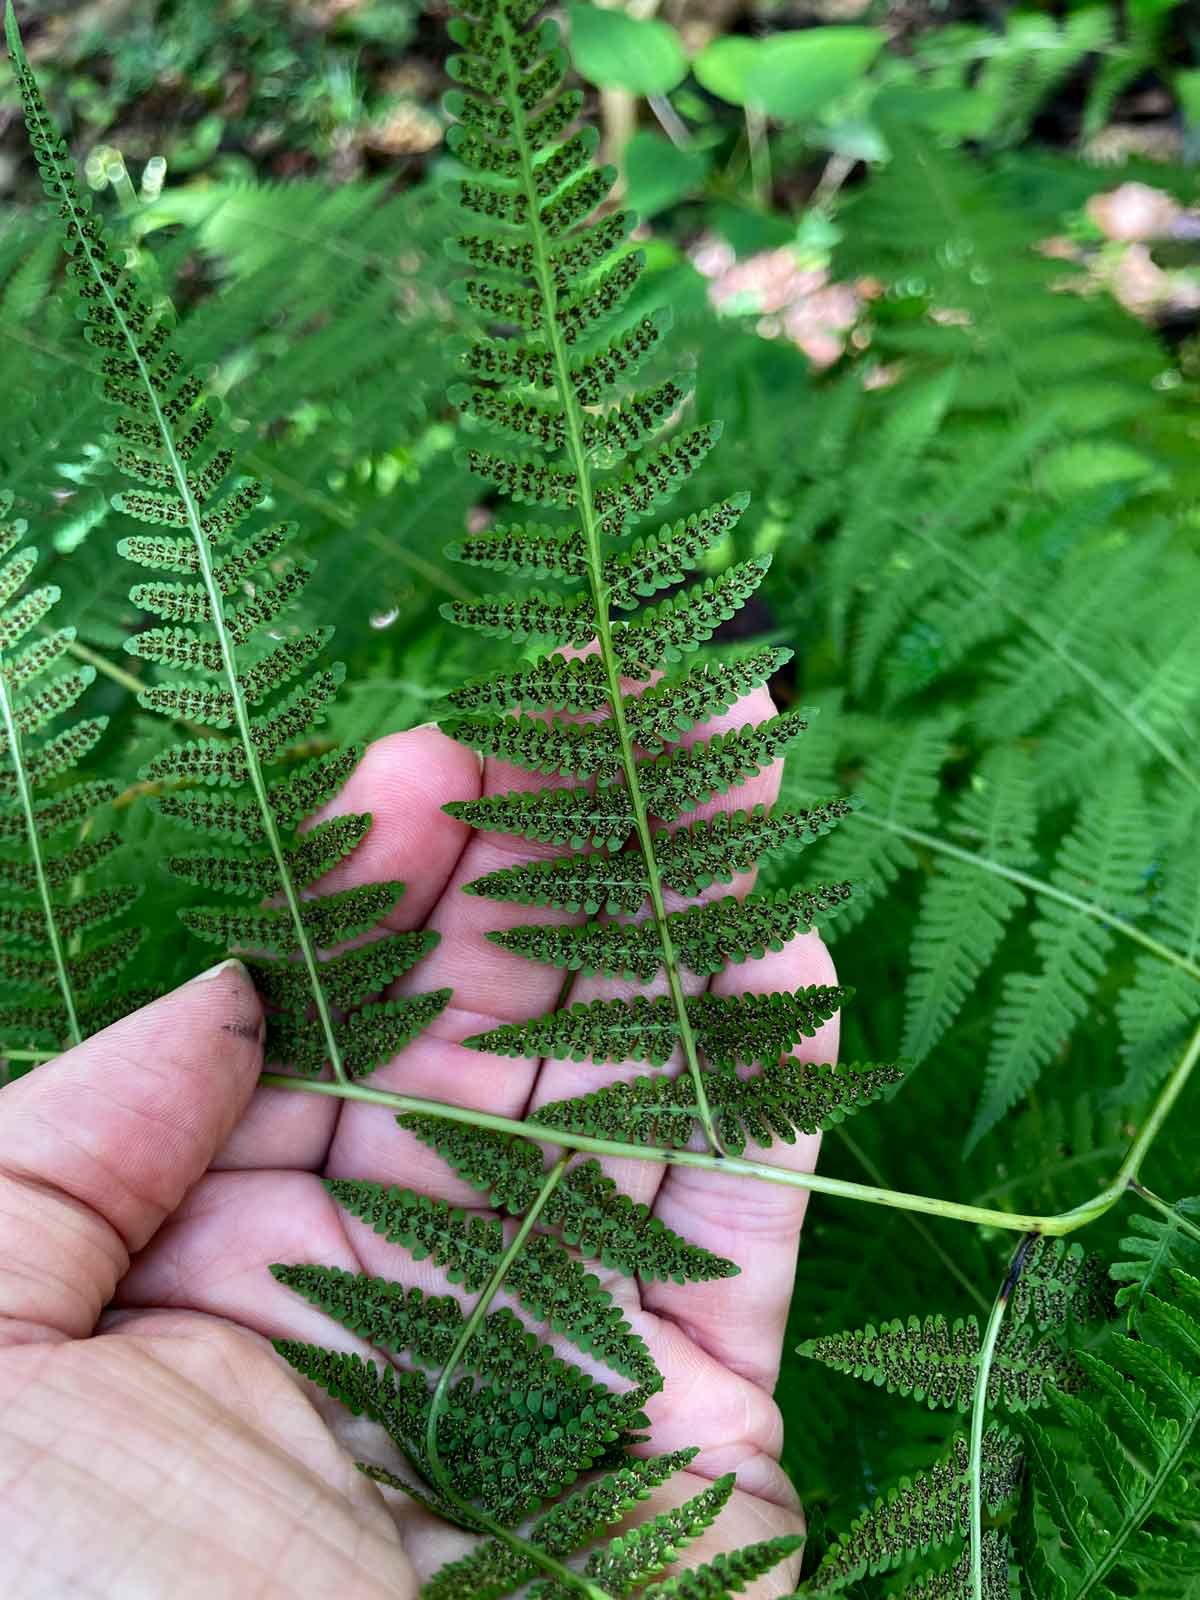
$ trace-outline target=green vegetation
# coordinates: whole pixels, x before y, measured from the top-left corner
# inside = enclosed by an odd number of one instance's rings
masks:
[[[1193,1139],[1200,1032],[1200,539],[1196,393],[1198,44],[1189,8],[1166,1],[1028,9],[918,27],[881,5],[793,30],[768,10],[725,34],[681,9],[567,7],[567,49],[524,0],[482,1],[452,27],[456,88],[438,111],[445,50],[433,20],[405,6],[200,6],[159,0],[111,27],[18,6],[34,68],[9,30],[44,205],[16,138],[6,144],[17,199],[0,234],[0,600],[0,1045],[13,1076],[195,970],[206,941],[245,948],[274,1011],[269,1056],[296,1087],[388,1109],[518,1226],[515,1236],[406,1190],[340,1179],[335,1200],[478,1295],[474,1307],[314,1264],[278,1268],[281,1282],[413,1369],[381,1368],[312,1344],[281,1347],[295,1368],[386,1429],[414,1470],[404,1487],[484,1541],[432,1580],[431,1593],[729,1594],[795,1554],[789,1539],[729,1552],[684,1578],[661,1578],[674,1549],[720,1518],[727,1480],[617,1541],[606,1531],[689,1458],[628,1456],[660,1374],[587,1268],[700,1283],[737,1269],[658,1225],[577,1151],[726,1168],[815,1190],[780,1389],[788,1466],[810,1518],[801,1592],[880,1600],[1189,1596],[1199,1586],[1200,1242]],[[469,884],[481,898],[588,914],[578,928],[536,915],[495,942],[570,974],[663,978],[658,997],[569,1004],[468,1041],[484,1054],[644,1062],[645,1074],[514,1122],[376,1091],[368,1075],[437,1017],[449,991],[375,1000],[437,937],[401,934],[324,962],[319,952],[380,923],[403,884],[308,899],[304,889],[366,836],[367,816],[296,831],[377,734],[431,720],[485,755],[586,783],[460,805],[463,821],[572,848]],[[727,1000],[685,994],[681,971],[707,976],[819,925],[848,987]],[[704,822],[687,816],[792,747],[779,806]],[[842,1062],[809,1067],[779,1056],[845,1003]],[[703,723],[768,682],[779,716],[707,738]],[[780,1173],[771,1145],[828,1129],[819,1175]],[[762,861],[757,893],[668,907]],[[561,1358],[536,1336],[552,1309],[555,1330],[615,1377]]]

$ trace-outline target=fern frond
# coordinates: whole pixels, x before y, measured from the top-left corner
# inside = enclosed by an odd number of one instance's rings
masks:
[[[621,1193],[595,1160],[585,1161],[571,1167],[540,1210],[541,1221],[561,1229],[563,1238],[585,1257],[630,1276],[686,1282],[735,1276],[737,1266],[700,1247],[690,1245],[652,1215],[648,1208]],[[534,1144],[510,1136],[417,1115],[402,1115],[396,1120],[442,1156],[460,1177],[488,1196],[488,1204],[520,1216],[535,1203],[546,1177],[541,1155]]]
[[[553,1059],[608,1061],[639,1060],[662,1066],[679,1043],[679,1022],[669,997],[577,1002],[565,1010],[520,1023],[506,1024],[462,1041],[467,1047],[488,1053],[520,1057],[548,1056]],[[732,1071],[738,1063],[769,1066],[803,1037],[810,1037],[839,1010],[852,991],[834,986],[810,986],[791,993],[747,994],[737,998],[703,994],[687,999],[687,1015],[698,1044],[711,1068]]]
[[[516,705],[578,712],[602,708],[607,702],[608,691],[602,663],[598,656],[565,658],[553,654],[520,671],[471,681],[449,692],[447,702],[457,710],[466,714],[490,712],[500,714]]]
[[[730,662],[705,663],[681,679],[661,683],[627,700],[627,720],[632,733],[639,743],[649,745],[655,738],[666,742],[700,723],[729,709],[741,698],[766,682],[791,659],[792,652],[786,649],[767,648]]]
[[[1188,1197],[1175,1202],[1169,1216],[1149,1216],[1135,1212],[1127,1222],[1132,1232],[1120,1239],[1121,1256],[1110,1268],[1110,1278],[1120,1286],[1115,1295],[1116,1308],[1125,1309],[1131,1329],[1148,1293],[1157,1292],[1160,1283],[1166,1287],[1174,1270],[1184,1270],[1200,1278],[1200,1241],[1190,1229],[1200,1228],[1200,1197]]]
[[[604,1592],[619,1599],[639,1587],[678,1557],[679,1551],[708,1528],[729,1500],[736,1482],[733,1473],[722,1476],[688,1500],[619,1535],[587,1559],[582,1570],[587,1577],[603,1587]],[[531,1586],[529,1600],[568,1600],[573,1588],[557,1579],[546,1579]]]
[[[344,1069],[349,1078],[360,1079],[388,1061],[442,1013],[452,996],[448,988],[392,1001],[375,1001],[342,1021],[338,1032]],[[306,1075],[317,1074],[329,1059],[327,1038],[320,1019],[301,1018],[293,1015],[269,1018],[265,1050],[267,1058],[290,1066]]]
[[[930,1409],[970,1410],[976,1380],[980,1347],[980,1329],[974,1316],[949,1322],[939,1313],[919,1318],[915,1316],[805,1341],[798,1352],[838,1371],[926,1403]],[[1029,1329],[1007,1336],[993,1364],[988,1386],[988,1401],[1019,1411],[1044,1404],[1049,1393],[1070,1380],[1074,1366],[1057,1341],[1047,1337],[1035,1342]]]
[[[401,934],[363,944],[322,962],[322,984],[332,1004],[341,1009],[352,1008],[368,996],[384,989],[423,959],[437,945],[440,936],[432,929],[419,932]],[[251,959],[246,963],[254,970],[256,984],[268,1002],[285,1009],[303,1006],[308,986],[307,974],[294,963]]]
[[[442,615],[456,624],[485,634],[512,638],[516,643],[533,638],[581,648],[591,642],[595,629],[595,614],[591,600],[583,597],[567,600],[548,594],[482,596],[476,601],[453,600],[441,606]]]
[[[440,1370],[449,1358],[465,1318],[460,1304],[450,1296],[429,1296],[416,1289],[364,1274],[317,1266],[276,1264],[270,1269],[275,1279],[376,1347],[398,1354],[407,1353],[422,1365]],[[468,1348],[467,1365],[481,1377],[508,1383],[515,1390],[538,1396],[538,1408],[547,1419],[580,1411],[606,1391],[603,1385],[575,1366],[560,1359],[509,1311],[502,1309],[489,1313]]]
[[[1063,902],[1044,899],[1031,930],[1042,964],[1038,974],[1007,974],[1003,1001],[995,1019],[993,1046],[987,1063],[984,1088],[968,1139],[972,1147],[1037,1080],[1041,1070],[1066,1043],[1104,974],[1112,937],[1107,928]],[[1113,774],[1104,789],[1081,805],[1075,825],[1063,839],[1051,882],[1119,914],[1134,914],[1148,864],[1147,820],[1137,777],[1127,769]]]
[[[667,916],[672,945],[681,964],[696,974],[707,976],[722,970],[726,963],[761,957],[767,950],[781,950],[795,935],[837,911],[850,894],[850,885],[836,885],[740,899],[728,896]],[[581,927],[525,924],[487,935],[494,943],[535,960],[583,973],[635,977],[647,982],[663,967],[662,944],[654,924],[593,923]]]
[[[825,1554],[811,1580],[814,1594],[834,1594],[865,1577],[887,1571],[911,1556],[942,1547],[966,1532],[969,1524],[969,1455],[966,1437],[957,1434],[948,1452],[926,1471],[911,1479],[906,1478],[878,1499]],[[1019,1439],[1002,1427],[990,1427],[984,1435],[981,1459],[983,1505],[994,1516],[1011,1500],[1019,1483],[1022,1464]]]
[[[446,547],[446,557],[482,569],[534,577],[558,576],[565,578],[584,577],[586,573],[582,536],[574,529],[565,533],[541,524],[510,524],[497,526],[484,533],[471,535]]]
[[[280,879],[275,863],[268,858],[200,852],[189,852],[168,857],[167,866],[173,874],[202,887],[237,894],[267,895],[280,892]],[[310,830],[284,853],[294,883],[307,885],[317,880],[352,853],[370,829],[371,819],[368,814],[351,814],[331,819]]]
[[[644,1591],[643,1600],[726,1600],[727,1596],[740,1593],[757,1579],[803,1548],[803,1537],[784,1535],[718,1554],[709,1562],[652,1585]]]
[[[22,1039],[57,1047],[80,1043],[88,1017],[82,999],[99,981],[94,941],[80,943],[106,922],[121,916],[139,895],[131,886],[110,886],[83,893],[76,878],[107,856],[118,842],[116,834],[65,848],[55,836],[78,824],[92,825],[99,807],[114,795],[110,785],[91,783],[45,795],[38,792],[89,754],[106,725],[106,718],[86,718],[48,735],[45,728],[74,707],[96,676],[92,666],[45,676],[74,640],[74,629],[65,629],[16,649],[32,627],[44,618],[60,593],[54,585],[22,593],[37,567],[37,550],[17,547],[27,531],[24,520],[10,520],[12,494],[0,494],[0,624],[0,843],[17,847],[17,855],[0,854],[0,882],[5,892],[0,911],[0,938],[12,946],[0,962],[0,973],[18,993],[32,988],[57,997],[52,1005],[11,1005],[12,996],[0,992],[0,1001]],[[103,979],[111,982],[133,949],[117,937]]]
[[[404,885],[386,882],[359,886],[304,903],[301,912],[303,923],[317,945],[326,947],[342,943],[372,930],[396,906],[403,892]],[[291,916],[285,909],[250,911],[221,906],[185,908],[179,915],[187,927],[200,938],[222,945],[239,945],[284,956],[292,947],[290,938]]]
[[[234,450],[213,437],[217,415],[199,378],[186,372],[158,298],[144,295],[122,251],[113,250],[42,100],[10,6],[6,28],[29,140],[47,193],[58,208],[69,266],[102,391],[116,411],[117,468],[136,483],[114,502],[126,516],[171,531],[171,536],[132,534],[122,543],[125,556],[152,571],[180,574],[183,582],[154,577],[133,587],[132,601],[170,625],[141,632],[128,644],[134,654],[200,675],[194,689],[170,683],[149,688],[144,703],[173,715],[186,714],[235,736],[176,746],[151,759],[146,774],[172,783],[161,809],[189,825],[255,848],[271,863],[267,869],[250,868],[241,887],[257,893],[265,880],[284,902],[280,910],[255,915],[200,908],[184,918],[191,928],[216,941],[246,937],[282,954],[296,950],[309,981],[309,995],[335,1078],[347,1076],[317,961],[317,946],[369,928],[366,899],[353,915],[345,897],[301,904],[293,867],[319,869],[321,859],[286,837],[348,774],[344,752],[274,780],[268,773],[323,717],[343,677],[343,667],[314,665],[329,635],[322,629],[290,640],[281,633],[282,616],[306,587],[314,567],[288,550],[298,531],[290,522],[255,523],[268,495],[263,483],[239,476]],[[364,1012],[346,1024],[369,1056],[396,1030],[396,1015],[384,1016],[374,1034]],[[179,781],[247,790],[245,799],[234,801],[186,794],[173,786]],[[230,882],[229,867],[202,867],[193,856],[179,859],[189,877],[205,871],[209,883]],[[3,636],[30,625],[46,603],[34,597],[21,618],[0,620]],[[305,1021],[295,1032],[305,1042],[312,1028]],[[63,762],[78,758],[73,747],[62,751]]]
[[[723,1141],[731,1151],[741,1151],[749,1141],[768,1147],[775,1138],[793,1144],[797,1132],[811,1134],[833,1126],[880,1097],[903,1079],[903,1071],[894,1065],[802,1063],[791,1058],[771,1064],[749,1080],[716,1073],[706,1080],[706,1095],[718,1118]],[[546,1129],[655,1147],[683,1149],[690,1143],[699,1111],[687,1081],[660,1075],[616,1083],[585,1096],[540,1106],[527,1119]]]
[[[697,1452],[686,1450],[646,1459],[628,1458],[619,1468],[559,1503],[532,1525],[526,1541],[554,1557],[565,1557],[588,1544],[606,1528],[619,1522],[655,1489],[689,1464]],[[538,1572],[521,1552],[493,1538],[480,1544],[469,1554],[440,1568],[426,1584],[426,1600],[501,1600]]]
[[[649,1389],[662,1384],[643,1341],[635,1334],[595,1277],[585,1271],[559,1243],[546,1235],[534,1235],[512,1267],[505,1286],[533,1316],[549,1321],[576,1346]],[[418,1260],[430,1259],[470,1292],[480,1292],[486,1285],[504,1250],[503,1237],[499,1222],[466,1217],[462,1211],[410,1191],[352,1180],[331,1180],[325,1185],[337,1203],[389,1240],[410,1250]]]
[[[890,1600],[973,1600],[973,1592],[969,1545],[950,1567],[924,1574]],[[1010,1551],[1007,1537],[997,1530],[989,1529],[984,1532],[981,1548],[982,1581],[982,1600],[1009,1600],[1012,1592],[1009,1573]]]
[[[912,973],[908,985],[904,1052],[918,1062],[924,1059],[945,1034],[1000,945],[1010,919],[1024,902],[1023,892],[1009,880],[995,874],[983,874],[967,864],[944,857],[925,891],[912,952]],[[1005,866],[1028,869],[1035,823],[1030,756],[1014,747],[1003,747],[988,754],[957,807],[956,830],[972,849]]]
[[[642,612],[636,620],[625,625],[615,637],[615,648],[623,672],[632,678],[645,678],[666,663],[675,663],[710,639],[720,626],[732,619],[758,589],[770,567],[770,557],[760,556],[731,568]]]
[[[1085,1457],[1089,1492],[1084,1492],[1078,1463],[1064,1464],[1054,1437],[1028,1419],[1023,1430],[1037,1507],[1053,1525],[1052,1559],[1041,1558],[1047,1600],[1067,1600],[1089,1593],[1112,1595],[1130,1586],[1176,1593],[1182,1573],[1196,1570],[1194,1542],[1158,1533],[1150,1520],[1157,1513],[1168,1528],[1194,1516],[1194,1495],[1187,1480],[1195,1465],[1200,1415],[1200,1281],[1179,1270],[1174,1271],[1175,1304],[1147,1294],[1139,1318],[1140,1338],[1118,1337],[1108,1344],[1102,1357],[1084,1353],[1078,1357],[1089,1382],[1088,1401],[1060,1393],[1050,1397],[1057,1421],[1068,1429]]]

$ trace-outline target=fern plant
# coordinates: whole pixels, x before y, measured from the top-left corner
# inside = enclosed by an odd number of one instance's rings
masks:
[[[1141,1186],[1139,1169],[1200,1058],[1200,1031],[1164,1051],[1165,1082],[1111,1183],[1075,1209],[1043,1217],[785,1170],[761,1158],[774,1142],[832,1127],[899,1086],[895,1065],[799,1063],[788,1053],[848,998],[838,985],[724,999],[699,986],[728,963],[759,955],[858,900],[839,871],[822,884],[677,908],[669,901],[730,884],[768,849],[819,844],[835,860],[853,802],[814,795],[794,810],[689,815],[773,762],[808,722],[799,711],[706,737],[704,724],[775,674],[788,653],[772,645],[691,661],[766,576],[763,555],[717,569],[746,502],[738,495],[639,533],[697,473],[719,430],[689,423],[689,385],[658,366],[667,320],[633,306],[643,260],[626,242],[632,219],[604,210],[612,174],[595,170],[552,24],[534,27],[532,0],[480,0],[457,35],[454,150],[464,167],[463,298],[484,328],[465,351],[466,466],[541,519],[472,529],[452,551],[467,567],[517,581],[446,605],[451,621],[525,647],[510,667],[454,689],[444,727],[479,751],[577,784],[494,795],[448,808],[469,824],[558,848],[469,885],[478,896],[584,914],[580,925],[533,921],[493,936],[503,948],[564,971],[563,1002],[551,1013],[492,1028],[467,1042],[485,1056],[682,1064],[542,1107],[523,1122],[395,1093],[359,1081],[429,1022],[449,996],[370,1000],[430,948],[428,933],[358,943],[393,907],[401,885],[302,896],[359,845],[371,819],[352,815],[297,831],[306,814],[338,790],[357,753],[333,750],[295,771],[283,762],[331,704],[342,674],[320,663],[326,630],[290,627],[287,610],[309,573],[287,553],[294,530],[256,517],[268,498],[216,440],[217,411],[172,356],[166,322],[117,257],[78,187],[7,18],[33,146],[66,230],[72,269],[116,417],[115,460],[135,482],[120,509],[157,530],[127,534],[122,552],[155,573],[134,595],[159,621],[131,641],[141,660],[186,676],[147,683],[144,704],[213,731],[154,758],[163,814],[213,835],[208,848],[175,853],[176,873],[220,902],[189,906],[184,921],[203,938],[247,948],[273,1015],[273,1086],[387,1107],[498,1212],[488,1219],[401,1187],[339,1176],[327,1185],[336,1204],[476,1298],[475,1303],[305,1261],[277,1264],[276,1280],[374,1347],[383,1363],[320,1344],[280,1341],[282,1358],[381,1430],[393,1454],[362,1469],[481,1538],[429,1582],[430,1595],[574,1594],[710,1600],[740,1591],[796,1553],[798,1537],[772,1538],[666,1576],[681,1549],[714,1522],[734,1489],[732,1475],[610,1537],[610,1531],[691,1460],[691,1451],[644,1457],[646,1404],[663,1383],[649,1350],[585,1262],[625,1275],[695,1284],[730,1277],[737,1264],[681,1238],[617,1188],[596,1157],[634,1157],[743,1175],[1024,1235],[986,1326],[929,1314],[813,1338],[810,1357],[971,1418],[969,1435],[866,1512],[816,1567],[813,1590],[837,1591],[917,1556],[909,1599],[1000,1600],[1011,1593],[1010,1555],[1033,1541],[1068,1596],[1099,1593],[1108,1573],[1180,1567],[1177,1550],[1144,1547],[1156,1506],[1174,1524],[1192,1514],[1180,1477],[1194,1426],[1194,1396],[1171,1362],[1195,1346],[1190,1282],[1176,1276],[1172,1303],[1155,1292],[1195,1225]],[[1165,1215],[1161,1241],[1140,1235],[1119,1275],[1136,1286],[1139,1341],[1126,1340],[1109,1373],[1067,1334],[1105,1307],[1094,1262],[1060,1239],[1103,1216],[1132,1190]],[[1087,1382],[1113,1400],[1132,1464],[1112,1466],[1099,1516],[1064,1495],[1051,1436],[988,1421],[989,1403],[1061,1416],[1106,1458],[1115,1452]],[[929,1032],[941,1031],[1016,907],[995,900],[969,939],[966,968],[923,953]],[[1019,861],[1032,833],[1018,758],[989,772],[994,791],[964,801],[964,819]],[[1103,867],[1125,884],[1133,830],[1096,805],[1072,843],[1071,871]],[[896,738],[912,788],[931,799],[952,716]],[[566,1004],[574,972],[630,976],[660,992]],[[1170,1423],[1159,1429],[1110,1373],[1132,1375],[1156,1404],[1170,1387]],[[1012,1542],[1007,1521],[1024,1455],[1037,1458],[1038,1495],[1024,1494]],[[1095,957],[1069,922],[1071,980],[1095,984]],[[920,396],[931,437],[949,384],[936,382]],[[1113,785],[1121,807],[1140,802],[1139,772]],[[885,879],[904,865],[910,830],[880,865]],[[1103,920],[1115,933],[1132,913],[1117,898]],[[955,929],[953,895],[938,914]]]
[[[139,895],[133,886],[105,886],[87,894],[79,888],[84,874],[104,860],[121,841],[115,829],[92,836],[97,817],[116,792],[114,785],[93,781],[64,786],[56,781],[86,757],[103,733],[107,718],[86,717],[48,732],[78,701],[96,676],[90,664],[54,671],[75,641],[72,627],[53,628],[46,620],[60,595],[55,585],[27,586],[37,567],[37,550],[22,545],[28,524],[10,516],[13,496],[5,491],[0,502],[0,592],[0,882],[5,890],[0,920],[0,972],[5,998],[0,1010],[0,1034],[10,1069],[30,1052],[71,1046],[141,1001],[114,994],[112,986],[141,941],[138,928],[97,935],[106,924],[118,920]]]
[[[125,644],[131,655],[185,676],[156,682],[139,694],[142,705],[216,733],[169,747],[146,765],[142,777],[168,786],[157,802],[164,815],[210,838],[205,848],[177,851],[167,863],[172,873],[210,892],[241,898],[186,908],[183,921],[200,939],[253,951],[265,994],[274,1004],[268,1053],[302,1072],[317,1073],[327,1060],[339,1082],[367,1073],[428,1024],[447,1002],[445,991],[389,1002],[368,999],[428,951],[433,935],[397,935],[319,962],[319,955],[375,928],[404,891],[399,882],[300,897],[358,846],[371,825],[369,816],[343,816],[297,836],[296,827],[339,789],[358,761],[359,750],[336,748],[292,771],[279,771],[279,762],[298,739],[323,721],[344,675],[340,664],[321,664],[329,629],[289,630],[285,612],[310,579],[313,564],[289,557],[297,526],[251,518],[270,500],[262,482],[237,475],[234,451],[217,441],[218,412],[199,378],[183,372],[164,309],[150,303],[112,249],[46,111],[8,5],[7,34],[33,151],[46,189],[61,218],[69,265],[106,398],[115,409],[115,464],[136,486],[119,495],[118,510],[154,531],[128,534],[118,546],[125,559],[159,576],[135,585],[130,598],[161,624],[140,629]],[[273,896],[283,903],[255,910],[253,900]],[[334,1030],[333,1008],[351,1013]]]

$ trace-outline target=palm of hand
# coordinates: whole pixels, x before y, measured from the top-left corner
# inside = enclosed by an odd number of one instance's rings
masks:
[[[346,1455],[388,1462],[376,1431],[300,1388],[270,1350],[269,1338],[294,1338],[367,1353],[367,1347],[269,1278],[271,1262],[320,1262],[445,1292],[444,1279],[336,1208],[321,1178],[352,1177],[399,1184],[477,1210],[478,1196],[379,1108],[257,1088],[239,1121],[259,1067],[257,1002],[237,967],[177,992],[6,1093],[35,1103],[12,1153],[0,1142],[0,1189],[18,1226],[16,1313],[0,1300],[13,1332],[0,1353],[0,1450],[18,1469],[0,1504],[0,1577],[11,1562],[14,1593],[110,1596],[314,1596],[346,1583],[356,1600],[415,1593],[418,1581],[464,1547],[463,1537],[397,1496],[386,1503]],[[372,1081],[378,1086],[512,1116],[645,1068],[504,1062],[462,1048],[462,1037],[554,1007],[560,975],[495,947],[483,933],[522,920],[568,918],[462,895],[462,885],[537,848],[468,831],[441,812],[443,802],[530,783],[527,773],[476,759],[429,728],[375,745],[331,811],[371,810],[376,822],[363,847],[321,887],[397,878],[409,885],[389,926],[438,930],[438,948],[397,987],[401,993],[453,987],[452,1007]],[[739,1262],[741,1276],[698,1286],[606,1280],[666,1377],[650,1408],[654,1451],[700,1446],[693,1468],[658,1492],[658,1505],[679,1501],[722,1472],[738,1471],[738,1493],[693,1557],[797,1529],[798,1507],[777,1462],[781,1425],[772,1398],[803,1207],[803,1192],[634,1161],[609,1167],[618,1184],[685,1237]],[[712,980],[725,993],[831,981],[830,961],[815,936]],[[57,1152],[51,1177],[38,1155],[78,1115],[91,1112],[79,1147]],[[779,773],[768,772],[724,800],[742,808],[775,798]],[[89,1281],[61,1282],[47,1265],[81,1248],[90,1251]],[[134,1148],[146,1158],[135,1189],[104,1153]],[[772,1150],[773,1161],[811,1166],[816,1140]],[[571,998],[627,993],[631,985],[579,979]],[[736,726],[764,715],[765,690],[719,721]],[[836,1023],[798,1054],[833,1059]],[[785,1565],[754,1594],[786,1593],[795,1570]],[[87,1337],[117,1284],[98,1339]]]

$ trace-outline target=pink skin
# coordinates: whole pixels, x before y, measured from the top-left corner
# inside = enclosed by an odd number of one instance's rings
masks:
[[[260,1006],[237,964],[162,999],[4,1091],[0,1138],[0,1593],[220,1600],[224,1597],[409,1596],[434,1567],[463,1548],[462,1536],[356,1474],[348,1454],[388,1461],[383,1437],[292,1377],[265,1339],[300,1338],[366,1353],[364,1345],[272,1281],[271,1261],[316,1261],[446,1290],[438,1275],[343,1214],[320,1187],[325,1174],[392,1181],[472,1207],[479,1198],[383,1110],[258,1087]],[[490,1058],[460,1046],[467,1035],[553,1007],[561,976],[487,942],[486,930],[564,915],[461,895],[461,885],[497,867],[546,853],[546,847],[468,830],[440,810],[445,801],[551,782],[473,755],[428,727],[379,741],[326,814],[370,810],[375,826],[357,852],[322,882],[324,890],[393,877],[409,885],[388,926],[438,929],[442,941],[396,992],[453,986],[455,998],[436,1024],[373,1077],[378,1086],[519,1117],[531,1107],[648,1069]],[[654,1451],[700,1445],[699,1458],[655,1498],[659,1509],[733,1469],[739,1489],[715,1529],[688,1549],[687,1560],[803,1527],[794,1495],[777,1462],[782,1428],[773,1398],[806,1193],[702,1171],[620,1161],[612,1175],[683,1236],[739,1263],[739,1277],[703,1285],[609,1283],[665,1374],[666,1388],[650,1405]],[[731,994],[835,981],[829,956],[815,933],[711,979],[713,992]],[[708,807],[748,808],[778,795],[778,766]],[[764,689],[705,726],[705,735],[771,714]],[[811,1171],[817,1139],[771,1149],[774,1163]],[[797,1564],[785,1564],[747,1593],[759,1600],[794,1589]],[[795,1052],[804,1060],[836,1059],[836,1021]],[[627,994],[628,983],[579,979],[572,999]]]

